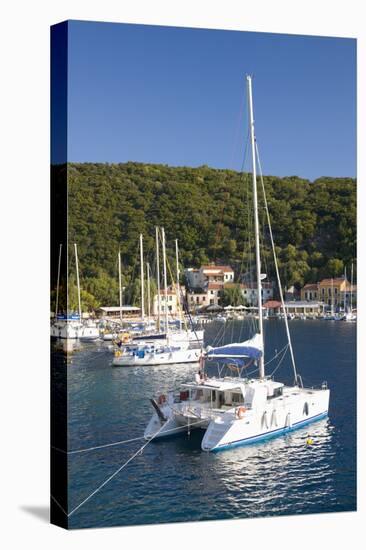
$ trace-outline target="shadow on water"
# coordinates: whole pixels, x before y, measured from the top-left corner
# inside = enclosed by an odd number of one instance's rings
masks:
[[[27,513],[35,517],[43,522],[49,523],[50,519],[50,510],[49,506],[34,506],[30,505],[26,506],[22,505],[24,506],[19,506],[22,511]]]

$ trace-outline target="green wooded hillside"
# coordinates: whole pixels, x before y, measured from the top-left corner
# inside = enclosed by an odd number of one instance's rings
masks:
[[[68,164],[69,243],[78,243],[82,287],[86,296],[85,303],[115,305],[118,301],[117,252],[121,250],[123,265],[123,283],[126,287],[126,302],[138,302],[138,237],[143,232],[147,260],[153,265],[155,248],[155,225],[165,226],[169,255],[173,264],[175,238],[179,239],[181,266],[192,267],[213,261],[228,263],[234,267],[238,275],[246,271],[251,260],[251,246],[247,236],[252,233],[252,206],[251,175],[233,171],[212,169],[206,166],[195,168],[145,164],[128,162],[124,164]],[[279,257],[283,284],[287,286],[315,281],[324,276],[336,276],[343,273],[344,265],[349,266],[356,253],[356,180],[349,178],[321,178],[312,182],[296,177],[279,178],[265,175],[264,180],[274,236]],[[264,263],[270,277],[274,273],[265,225],[262,234],[264,246]],[[260,220],[264,220],[263,197],[259,190]],[[70,245],[69,256],[69,272],[73,274],[73,253]]]

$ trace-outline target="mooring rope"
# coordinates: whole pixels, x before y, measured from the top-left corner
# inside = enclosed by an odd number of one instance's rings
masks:
[[[142,453],[147,446],[160,432],[164,428],[165,424],[163,424],[155,434],[141,447],[123,464],[110,476],[90,494],[80,503],[68,513],[65,510],[55,497],[51,494],[52,499],[58,506],[68,518],[96,494],[116,476],[120,472],[137,456]],[[197,424],[201,424],[205,421],[202,418],[201,420],[190,425],[189,428]],[[167,430],[165,433],[173,431],[182,428],[180,427]],[[81,451],[92,450],[91,448]],[[135,439],[141,439],[140,437]]]
[[[139,436],[141,437],[138,437],[126,440],[123,440],[107,444],[104,444],[87,448],[80,449],[68,451],[52,446],[50,447],[53,449],[60,452],[67,454],[74,454],[86,452],[95,450],[108,447],[120,445],[131,442],[139,440],[144,439],[144,436]]]

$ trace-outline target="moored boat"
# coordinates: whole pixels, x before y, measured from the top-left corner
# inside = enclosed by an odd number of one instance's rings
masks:
[[[330,392],[325,381],[318,389],[304,388],[296,367],[289,328],[288,315],[283,295],[262,174],[260,174],[265,210],[274,260],[283,318],[286,330],[287,344],[276,368],[280,365],[285,354],[289,351],[293,373],[293,385],[286,385],[267,376],[265,372],[264,353],[260,242],[257,190],[257,161],[261,171],[255,135],[252,96],[252,79],[247,75],[250,123],[250,134],[252,154],[253,198],[257,292],[258,300],[258,325],[253,337],[244,341],[206,349],[204,359],[194,380],[182,385],[179,395],[169,392],[167,396],[163,395],[151,400],[154,412],[146,427],[144,436],[148,440],[154,438],[158,439],[177,432],[188,432],[192,429],[199,428],[205,431],[201,445],[203,451],[215,451],[256,442],[285,433],[326,417],[328,413]],[[208,377],[204,367],[206,361],[214,361],[237,372],[237,377],[221,377],[222,366],[219,370],[219,377]],[[258,368],[258,378],[242,377],[242,373],[254,365]]]

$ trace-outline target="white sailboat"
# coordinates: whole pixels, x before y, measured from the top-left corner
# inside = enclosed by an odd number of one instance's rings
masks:
[[[164,338],[161,340],[153,339],[149,342],[146,338],[139,343],[123,346],[115,352],[114,358],[112,362],[113,366],[149,366],[188,363],[194,363],[199,361],[201,354],[201,349],[190,349],[188,341],[179,341],[175,339],[174,335],[171,336],[169,325],[168,310],[167,275],[166,260],[165,232],[162,227],[163,274],[164,284],[164,307],[165,327]]]
[[[333,321],[338,320],[338,318],[335,314],[334,309],[334,286],[333,277],[331,280],[331,308],[330,312],[326,313],[323,318],[324,320]]]
[[[78,313],[69,315],[70,314],[60,315],[58,313],[58,307],[59,285],[62,244],[60,246],[58,269],[57,289],[56,300],[56,321],[51,326],[51,337],[56,338],[64,339],[95,340],[99,338],[99,330],[94,321],[87,321],[86,323],[82,323],[81,303],[80,286],[78,260],[77,247],[76,242],[74,245],[77,283],[78,305]]]
[[[141,343],[162,345],[175,344],[180,345],[187,344],[199,346],[203,343],[204,335],[204,330],[200,329],[193,330],[187,326],[183,327],[181,299],[179,281],[179,268],[178,245],[178,240],[175,241],[176,259],[176,275],[177,279],[176,290],[177,300],[179,312],[178,327],[169,331],[169,343],[168,340],[168,335],[166,330],[161,330],[161,303],[160,280],[159,242],[159,228],[156,226],[156,262],[157,284],[157,307],[158,311],[157,320],[157,331],[151,330],[152,327],[150,323],[147,326],[150,330],[145,330],[131,339],[135,343]],[[148,270],[148,293],[150,288],[149,283],[149,267]],[[142,292],[141,297],[142,304],[144,301],[144,297]],[[141,281],[143,277],[143,273],[141,273]],[[148,296],[148,301],[150,304],[150,299]],[[151,321],[149,312],[148,317]]]
[[[119,249],[118,256],[118,263],[119,297],[119,321],[120,327],[116,323],[112,330],[104,330],[102,337],[104,341],[113,341],[117,339],[120,332],[123,328],[123,297],[122,276],[121,257],[121,253]]]
[[[282,290],[262,177],[261,178],[277,278],[288,342],[287,347],[290,353],[294,376],[294,384],[289,386],[265,376],[263,333],[263,319],[261,289],[261,265],[259,245],[259,229],[257,195],[256,158],[260,169],[258,151],[255,140],[252,95],[252,78],[247,75],[252,156],[254,216],[258,302],[258,331],[249,340],[206,350],[206,360],[214,360],[237,369],[238,376],[208,378],[204,371],[204,363],[192,382],[182,385],[180,393],[176,395],[171,391],[167,396],[161,395],[157,400],[151,399],[154,411],[144,433],[146,439],[161,438],[176,432],[188,432],[192,429],[199,428],[205,430],[201,445],[203,451],[217,451],[235,446],[256,442],[288,432],[325,417],[328,411],[330,393],[325,382],[320,389],[304,388],[300,377],[297,373]],[[240,376],[243,370],[255,362],[259,370],[259,378],[244,378]]]
[[[348,322],[354,322],[357,320],[357,316],[354,314],[353,309],[353,263],[352,261],[351,268],[351,278],[350,297],[350,306],[349,311],[346,312],[345,316],[345,320]]]

